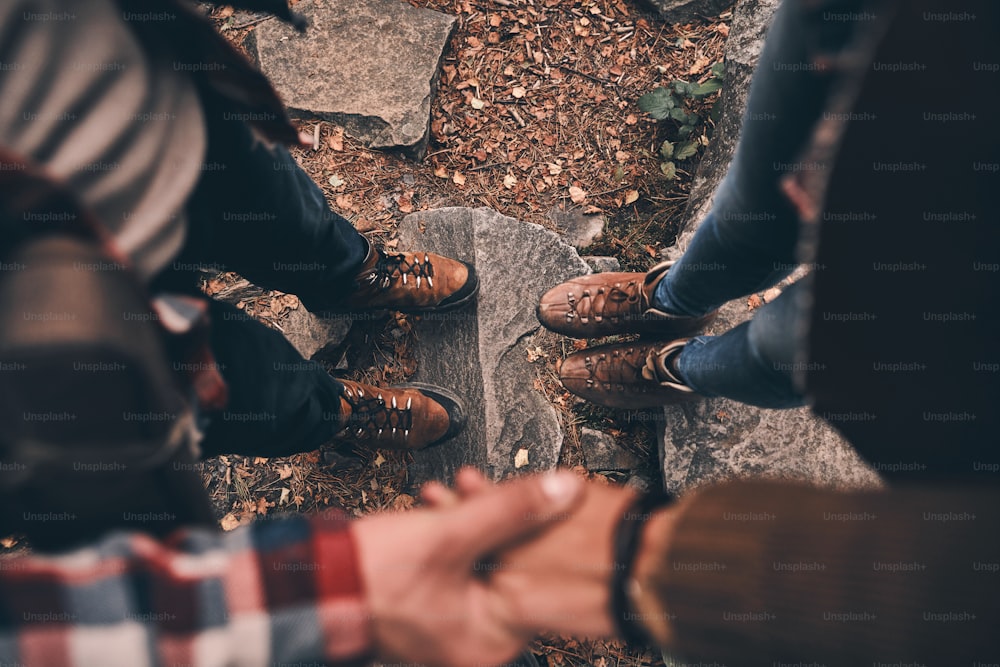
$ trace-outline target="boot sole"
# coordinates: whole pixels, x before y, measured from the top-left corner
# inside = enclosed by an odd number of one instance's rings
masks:
[[[585,329],[586,325],[573,327],[559,325],[546,321],[541,310],[541,303],[535,306],[535,315],[539,322],[545,329],[570,338],[581,339],[597,339],[615,335],[638,335],[644,338],[680,338],[699,333],[712,324],[717,317],[718,311],[714,311],[699,318],[692,318],[687,321],[642,319],[625,320],[615,324],[602,324],[591,326],[589,330]]]

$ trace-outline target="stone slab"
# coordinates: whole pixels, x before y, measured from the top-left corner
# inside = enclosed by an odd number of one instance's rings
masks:
[[[566,211],[555,209],[549,212],[549,217],[555,224],[561,235],[564,242],[579,249],[589,246],[602,237],[606,222],[604,216],[599,214],[586,214],[580,209],[573,209]]]
[[[619,446],[613,436],[598,430],[584,427],[580,431],[580,442],[588,470],[595,471],[630,471],[639,467],[640,461],[636,456]]]
[[[399,249],[431,251],[474,263],[480,278],[480,293],[475,305],[459,311],[424,315],[415,323],[417,372],[413,379],[442,385],[456,391],[466,404],[470,422],[465,432],[447,443],[414,454],[414,462],[410,467],[411,481],[450,480],[460,465],[474,465],[496,480],[519,474],[555,468],[564,439],[555,409],[535,385],[544,365],[531,363],[529,355],[544,335],[535,316],[534,307],[542,293],[569,278],[591,272],[573,249],[539,225],[519,222],[489,209],[447,208],[407,215],[399,227]],[[528,463],[519,466],[517,460],[519,451],[526,450]]]
[[[328,120],[344,127],[346,132],[374,149],[401,149],[420,159],[428,142],[431,99],[436,89],[441,58],[457,19],[436,11],[415,8],[400,0],[303,0],[295,5],[295,11],[304,15],[311,24],[303,35],[279,21],[266,21],[251,33],[246,46],[278,91],[287,107],[294,113]]]
[[[323,349],[338,345],[347,336],[352,323],[349,317],[332,318],[318,317],[299,304],[298,308],[286,310],[278,324],[285,337],[305,359],[310,359]],[[235,306],[241,301],[262,296],[267,291],[243,279],[213,296],[217,299]]]
[[[613,272],[617,272],[621,271],[621,266],[618,258],[607,256],[586,256],[582,258],[592,269],[596,273]]]
[[[310,312],[300,305],[298,309],[288,311],[279,323],[286,338],[305,359],[311,359],[321,350],[337,345],[344,340],[350,330],[352,323],[350,319],[342,318],[333,319],[317,316]]]

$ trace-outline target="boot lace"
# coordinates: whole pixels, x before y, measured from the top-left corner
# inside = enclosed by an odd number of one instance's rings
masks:
[[[581,322],[588,323],[592,317],[597,323],[608,317],[615,321],[619,318],[641,309],[642,294],[640,284],[636,281],[629,281],[623,285],[619,282],[612,285],[585,289],[579,297],[573,292],[567,293],[567,300],[569,308],[566,319],[580,318]]]
[[[413,424],[412,399],[407,397],[405,404],[399,403],[395,395],[391,393],[388,402],[379,390],[356,385],[350,386],[345,383],[343,398],[351,405],[351,414],[347,421],[347,428],[355,438],[380,438],[386,432],[393,437],[402,430],[404,440],[408,439]]]
[[[400,282],[406,286],[411,279],[419,289],[424,282],[429,288],[433,288],[433,282],[434,270],[428,254],[419,255],[410,253],[395,253],[379,251],[376,263],[369,273],[365,276],[365,280],[369,286],[385,289]]]

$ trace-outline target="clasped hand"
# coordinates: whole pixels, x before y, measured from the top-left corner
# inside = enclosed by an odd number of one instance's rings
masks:
[[[516,655],[532,637],[544,631],[580,636],[601,637],[615,634],[609,608],[613,562],[611,543],[617,522],[635,494],[630,490],[587,482],[567,471],[527,477],[494,486],[472,469],[459,472],[454,491],[434,482],[423,488],[425,507],[411,512],[378,515],[357,522],[352,529],[357,542],[377,655],[384,660],[462,667],[484,667],[504,662]]]

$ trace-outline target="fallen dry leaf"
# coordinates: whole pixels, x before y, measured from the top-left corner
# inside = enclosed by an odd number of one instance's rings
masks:
[[[338,208],[349,211],[356,211],[357,208],[352,196],[348,194],[343,195],[338,195],[335,199],[335,203]]]
[[[400,196],[397,203],[399,210],[403,213],[410,213],[414,210],[410,196],[412,196],[412,193],[408,193]]]
[[[224,531],[229,531],[233,530],[239,526],[241,521],[231,511],[220,520],[220,525]]]
[[[700,56],[691,67],[689,70],[689,75],[698,75],[707,68],[711,61],[707,56]]]
[[[342,152],[344,149],[344,132],[343,128],[335,128],[333,135],[328,138],[328,144],[331,149],[338,152]]]
[[[404,511],[412,509],[415,504],[415,498],[407,494],[400,494],[393,499],[390,504],[390,509],[397,511]]]
[[[639,198],[639,192],[636,190],[630,190],[626,192],[625,199],[625,204],[629,205],[636,202]]]
[[[514,464],[517,469],[521,468],[528,465],[529,461],[529,453],[527,449],[521,447],[516,454]]]
[[[578,204],[582,204],[585,200],[588,194],[582,188],[575,186],[571,186],[569,189],[569,194],[572,202]]]
[[[453,176],[452,179],[455,184],[463,187],[466,183],[466,176],[460,172],[456,171]]]

